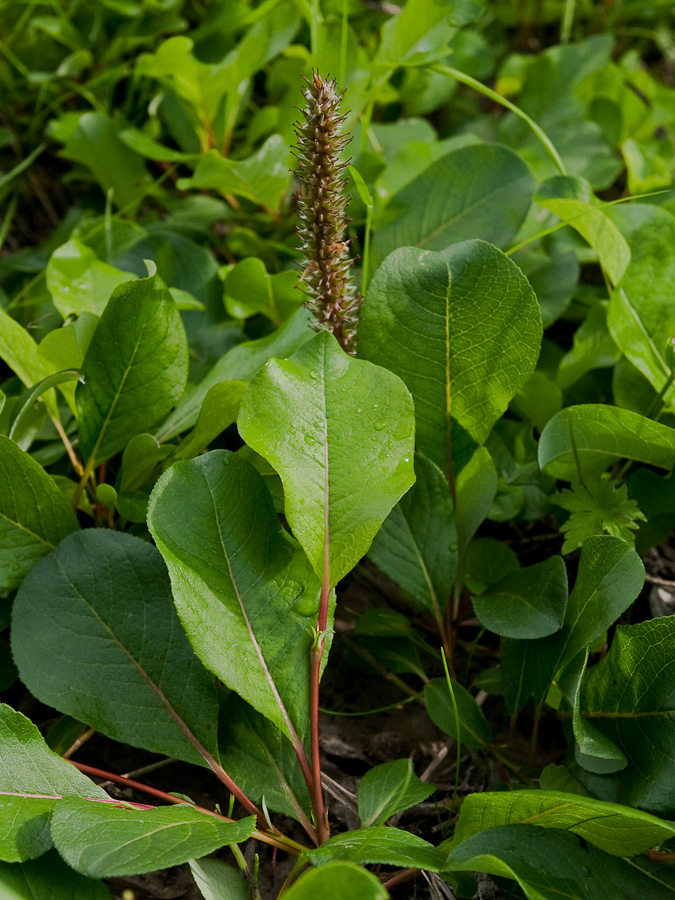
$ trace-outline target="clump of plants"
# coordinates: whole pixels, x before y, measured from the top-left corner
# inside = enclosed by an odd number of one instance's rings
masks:
[[[338,4],[240,4],[130,3],[12,4],[0,15],[0,79],[16,115],[0,124],[3,255],[0,264],[0,690],[0,887],[15,898],[99,900],[158,892],[163,870],[182,865],[183,893],[213,900],[478,896],[480,879],[508,898],[665,898],[673,892],[675,618],[670,614],[675,447],[672,282],[675,269],[672,173],[675,119],[666,27],[658,12],[604,5],[601,12],[559,2],[538,11],[411,0],[401,9]],[[52,169],[63,173],[58,191],[47,192]]]

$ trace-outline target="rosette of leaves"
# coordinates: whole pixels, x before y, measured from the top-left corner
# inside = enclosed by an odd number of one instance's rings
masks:
[[[634,531],[638,529],[638,521],[647,521],[636,501],[628,498],[626,484],[620,485],[606,474],[587,479],[584,483],[574,483],[570,489],[565,489],[551,496],[551,502],[570,512],[570,516],[560,529],[565,536],[565,540],[562,550],[563,554],[569,553],[580,547],[585,538],[595,535],[606,534],[621,538],[630,544],[634,543]]]
[[[351,282],[350,271],[353,264],[345,234],[349,219],[345,212],[349,199],[344,190],[346,180],[342,173],[348,163],[341,161],[341,155],[350,139],[341,132],[345,116],[340,113],[341,95],[337,93],[335,80],[325,80],[315,71],[310,79],[306,80],[304,119],[296,128],[298,144],[294,151],[299,163],[297,172],[300,182],[298,201],[299,233],[304,260],[304,270],[301,276],[308,293],[307,306],[314,315],[317,326],[331,331],[345,351],[354,354],[359,310],[361,299]]]

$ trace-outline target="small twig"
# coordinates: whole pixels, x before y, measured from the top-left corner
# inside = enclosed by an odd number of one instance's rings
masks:
[[[645,580],[650,583],[657,585],[666,587],[675,588],[675,580],[669,580],[660,578],[646,573],[645,576]]]
[[[97,732],[92,728],[88,728],[78,737],[63,755],[63,759],[68,759],[88,740]]]

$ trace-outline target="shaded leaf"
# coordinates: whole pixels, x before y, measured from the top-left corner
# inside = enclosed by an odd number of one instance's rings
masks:
[[[305,857],[315,866],[320,866],[333,861],[344,861],[353,862],[361,865],[378,863],[400,867],[417,867],[430,871],[438,871],[443,867],[444,855],[441,851],[417,836],[393,827],[373,826],[352,831],[334,836],[317,848],[306,852]]]
[[[145,279],[121,285],[115,290],[104,311],[87,351],[83,365],[84,384],[77,389],[76,397],[80,421],[80,440],[83,453],[96,464],[109,458],[121,450],[132,437],[150,429],[166,415],[182,395],[186,383],[188,364],[186,336],[180,316],[168,291],[156,277]]]
[[[493,632],[510,638],[540,638],[552,634],[562,626],[568,597],[566,568],[561,557],[553,556],[542,562],[513,572],[481,594],[473,598],[474,609],[480,621]]]
[[[148,543],[129,535],[102,529],[88,529],[62,541],[55,552],[32,571],[14,602],[12,649],[24,684],[43,702],[86,723],[115,740],[203,765],[208,751],[216,752],[217,695],[214,680],[194,656],[174,611],[167,572],[159,553]],[[77,660],[78,679],[73,680],[73,660]]]
[[[14,864],[0,863],[0,883],[3,893],[3,900],[109,900],[111,894],[104,883],[92,880],[74,872],[60,857],[55,850],[44,855],[39,859]]]
[[[250,893],[246,884],[242,877],[233,867],[218,859],[193,859],[188,862],[196,884],[205,900],[250,900]]]
[[[364,827],[383,824],[396,813],[411,808],[429,797],[436,790],[433,786],[423,782],[416,776],[410,759],[401,759],[385,763],[370,769],[363,777],[359,785],[357,797],[360,818]]]
[[[420,454],[415,455],[415,483],[391,512],[374,539],[369,552],[370,559],[411,597],[439,620],[450,596],[457,562],[457,533],[447,479],[435,464]]]
[[[286,900],[314,900],[319,896],[324,900],[344,900],[345,896],[361,900],[387,900],[389,894],[375,876],[363,868],[348,862],[330,862],[317,869],[312,869],[303,874],[286,893]]]
[[[61,492],[41,466],[9,439],[0,435],[0,592],[18,587],[37,560],[51,552],[58,543],[69,534],[79,529],[77,519]]]
[[[459,718],[460,733],[459,740],[462,744],[472,748],[481,748],[492,741],[491,729],[482,711],[471,694],[457,682],[453,680],[452,684]],[[434,678],[425,685],[424,698],[428,713],[434,723],[444,732],[457,740],[457,723],[448,684],[444,678]]]

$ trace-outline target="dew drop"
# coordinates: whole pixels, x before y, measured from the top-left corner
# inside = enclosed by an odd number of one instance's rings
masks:
[[[362,408],[357,408],[356,411],[358,413],[362,413]]]
[[[383,421],[379,421],[374,424],[375,431],[382,431],[385,427],[385,422]]]
[[[450,544],[449,548],[450,552],[456,552],[458,549],[458,543],[454,542]]]
[[[310,371],[310,377],[314,379],[318,379],[319,377],[319,371],[314,369]]]
[[[310,446],[315,445],[316,441],[314,437],[311,433],[307,433],[304,437],[305,443]]]
[[[289,431],[291,434],[295,434],[297,431],[296,427],[292,425],[289,426]]]

